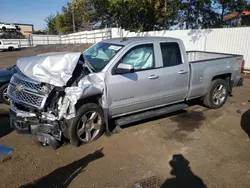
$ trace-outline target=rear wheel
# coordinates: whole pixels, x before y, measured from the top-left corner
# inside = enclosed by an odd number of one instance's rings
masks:
[[[69,134],[70,140],[73,145],[78,146],[82,143],[85,144],[93,141],[99,138],[103,133],[105,129],[104,120],[104,116],[101,107],[98,105],[93,103],[89,103],[82,106],[77,112],[76,116],[72,121],[71,125],[69,128]]]
[[[5,84],[0,88],[0,102],[4,103],[8,105],[10,104],[10,100],[8,96],[7,97],[7,92],[8,84],[9,83]]]
[[[228,97],[229,89],[228,83],[225,80],[221,79],[215,79],[217,80],[213,80],[210,87],[208,92],[205,97],[203,103],[208,107],[214,109],[221,108],[225,103]]]

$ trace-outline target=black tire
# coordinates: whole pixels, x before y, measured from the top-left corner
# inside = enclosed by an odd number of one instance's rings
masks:
[[[229,90],[229,86],[226,80],[220,79],[215,79],[217,80],[213,80],[208,91],[208,92],[205,96],[203,101],[204,105],[212,109],[217,109],[222,107],[225,103],[228,97]],[[216,88],[221,86],[222,85],[225,89],[225,90],[223,94],[220,95],[225,97],[226,98],[222,98],[221,101],[220,100],[218,104],[216,104],[216,99],[212,98],[215,96],[215,92]]]
[[[8,48],[9,51],[13,51],[14,50],[14,46],[13,48],[12,46]]]
[[[68,138],[72,144],[73,145],[78,147],[81,144],[86,144],[97,139],[104,133],[105,129],[104,117],[103,112],[100,106],[94,103],[87,103],[82,106],[77,110],[76,117],[70,121],[70,124],[67,130],[67,132],[66,134]],[[84,124],[82,119],[84,116],[85,114],[87,117],[88,113],[93,113],[91,112],[96,112],[98,115],[98,124],[100,127],[100,129],[96,136],[92,139],[88,141],[84,141],[78,135],[79,126],[82,122]],[[85,127],[87,125],[86,123]],[[95,130],[95,129],[92,130],[96,131]],[[93,134],[94,136],[95,132]]]
[[[0,89],[0,102],[4,103],[8,105],[10,104],[10,103],[9,99],[8,101],[4,93],[6,92],[8,87],[8,83],[4,84]]]

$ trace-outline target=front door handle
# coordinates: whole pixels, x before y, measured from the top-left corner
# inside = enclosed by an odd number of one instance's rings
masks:
[[[147,78],[152,79],[158,79],[160,77],[156,75],[151,75]]]
[[[181,74],[185,74],[189,71],[181,70],[177,73]]]

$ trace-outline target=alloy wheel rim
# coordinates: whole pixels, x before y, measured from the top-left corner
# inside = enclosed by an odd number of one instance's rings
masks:
[[[214,90],[213,92],[213,96],[212,98],[215,105],[220,105],[225,101],[226,97],[226,88],[223,84],[219,84]]]
[[[95,139],[99,133],[101,129],[102,121],[100,114],[95,111],[88,111],[90,112],[86,112],[81,118],[77,126],[77,135],[79,139],[83,142],[89,142]]]
[[[8,102],[10,101],[10,99],[7,94],[7,89],[6,87],[3,91],[3,99]]]

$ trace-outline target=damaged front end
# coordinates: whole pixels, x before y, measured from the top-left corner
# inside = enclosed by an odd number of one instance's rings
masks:
[[[21,74],[15,74],[11,79],[8,89],[8,95],[11,99],[10,112],[10,123],[12,127],[16,129],[18,133],[31,134],[37,137],[40,142],[43,142],[48,144],[55,148],[59,146],[61,139],[62,132],[61,132],[59,123],[55,119],[56,111],[52,110],[56,105],[52,102],[51,104],[51,98],[55,98],[49,95],[63,95],[63,91],[60,91],[60,89],[48,84],[38,82],[27,77]]]
[[[69,54],[64,54],[44,56],[39,56],[19,59],[17,65],[20,70],[20,72],[12,76],[8,89],[8,95],[11,99],[10,114],[10,124],[18,133],[29,134],[33,135],[39,141],[48,144],[54,148],[56,148],[60,146],[64,133],[68,126],[67,120],[74,118],[76,114],[75,105],[79,99],[83,97],[85,94],[102,93],[104,92],[104,83],[103,78],[94,74],[90,75],[91,71],[84,65],[83,59],[80,53],[71,53]]]

